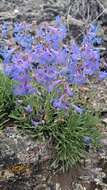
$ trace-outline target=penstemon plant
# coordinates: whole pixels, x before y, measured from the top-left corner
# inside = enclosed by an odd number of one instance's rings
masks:
[[[76,105],[72,102],[75,97],[74,88],[89,83],[92,78],[96,78],[96,80],[101,80],[107,78],[107,73],[100,71],[100,53],[94,46],[95,43],[101,43],[101,39],[96,35],[98,28],[96,25],[92,25],[86,32],[80,46],[75,41],[71,44],[67,43],[67,29],[61,18],[57,16],[54,24],[49,24],[46,22],[38,26],[33,24],[21,23],[13,23],[12,39],[5,45],[0,47],[0,56],[3,61],[3,73],[14,81],[13,86],[13,94],[16,99],[16,106],[15,110],[11,112],[10,117],[14,119],[18,125],[27,128],[31,128],[35,131],[37,129],[48,135],[53,137],[58,144],[57,149],[59,161],[68,167],[76,160],[80,158],[83,151],[83,139],[91,139],[93,143],[95,141],[90,138],[94,138],[90,127],[89,132],[87,127],[89,120],[90,122],[94,116],[92,114],[88,121],[85,108]],[[2,38],[6,40],[11,32],[8,23],[4,23],[2,29]],[[81,142],[80,147],[77,141],[77,137],[75,137],[77,145],[72,141],[72,140],[76,134]],[[75,152],[73,158],[68,152],[67,147],[69,147],[72,154]],[[60,134],[60,130],[65,135],[64,138]],[[82,121],[87,118],[85,123]],[[75,149],[76,145],[79,152]],[[78,132],[80,132],[80,136],[78,136]],[[70,126],[75,126],[75,129]],[[86,129],[83,129],[86,124]],[[40,129],[37,128],[41,125]],[[64,127],[68,125],[68,128]],[[62,147],[64,143],[65,147]],[[81,126],[83,123],[83,128]],[[62,126],[63,132],[61,129]]]
[[[75,42],[69,45],[64,44],[64,40],[67,36],[67,30],[64,24],[59,16],[58,16],[54,25],[49,25],[48,23],[44,23],[35,30],[33,35],[31,32],[31,26],[24,23],[17,23],[14,25],[13,32],[14,40],[17,45],[13,48],[11,44],[6,46],[3,50],[2,48],[0,53],[3,58],[4,69],[4,73],[10,77],[14,80],[17,81],[17,85],[13,87],[15,95],[24,95],[36,93],[38,96],[39,90],[35,87],[36,82],[41,85],[50,93],[54,90],[56,90],[56,96],[55,100],[51,101],[55,107],[61,108],[68,108],[70,105],[70,101],[68,104],[68,99],[69,95],[73,95],[72,91],[71,86],[76,85],[81,85],[89,82],[90,76],[93,76],[100,80],[107,77],[107,73],[100,71],[100,55],[99,51],[95,49],[93,45],[95,41],[100,42],[99,38],[96,38],[97,26],[92,26],[87,32],[80,46]],[[8,28],[5,22],[3,28],[4,38],[8,32]],[[62,95],[58,87],[61,84],[63,86]]]

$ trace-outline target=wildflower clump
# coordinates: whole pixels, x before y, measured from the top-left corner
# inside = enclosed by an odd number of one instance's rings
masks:
[[[95,144],[95,141],[97,132],[95,119],[97,121],[96,117],[90,112],[87,116],[87,111],[83,106],[74,104],[75,95],[74,88],[89,83],[92,78],[99,80],[103,79],[107,77],[107,73],[100,71],[100,51],[94,47],[94,42],[101,43],[101,39],[96,36],[97,26],[91,26],[85,35],[80,46],[75,42],[69,43],[65,42],[67,38],[67,29],[61,18],[57,16],[54,24],[43,23],[38,26],[33,24],[21,23],[14,23],[11,32],[8,23],[4,23],[2,29],[2,37],[7,43],[0,47],[0,55],[2,62],[4,76],[7,76],[10,80],[14,81],[12,88],[12,93],[15,98],[15,108],[10,113],[10,118],[14,120],[18,127],[30,129],[37,133],[37,137],[39,133],[47,137],[51,136],[56,147],[55,150],[57,156],[57,162],[63,164],[68,167],[73,164],[81,158],[82,154],[85,150],[84,145],[84,140],[89,134],[90,142]],[[8,42],[10,32],[12,37]]]

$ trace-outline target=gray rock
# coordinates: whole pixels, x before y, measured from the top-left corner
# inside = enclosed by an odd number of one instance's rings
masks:
[[[15,127],[13,128],[10,127],[0,133],[0,189],[6,188],[10,190],[16,189],[17,190],[31,190],[33,186],[39,183],[40,182],[44,183],[46,179],[45,176],[41,175],[41,177],[37,175],[39,170],[40,165],[48,155],[48,150],[45,141],[41,142],[37,141],[33,141],[28,135],[23,135],[23,137],[20,133]]]
[[[80,184],[75,184],[75,190],[85,190],[87,189]]]

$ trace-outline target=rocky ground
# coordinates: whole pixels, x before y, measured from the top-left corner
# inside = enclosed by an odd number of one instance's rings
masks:
[[[50,155],[49,142],[39,142],[32,140],[31,136],[22,134],[18,131],[16,127],[9,127],[0,132],[0,190],[107,190],[107,133],[106,128],[103,127],[107,125],[107,80],[98,84],[92,85],[90,87],[95,93],[96,91],[96,96],[93,96],[91,103],[96,111],[102,110],[102,134],[103,136],[101,141],[102,147],[99,151],[92,150],[87,154],[86,159],[81,161],[81,166],[80,164],[73,168],[69,171],[64,173],[59,170],[56,174],[55,167],[53,170],[50,166],[50,161],[49,163]],[[20,19],[30,21],[35,20],[39,23],[45,20],[50,20],[54,18],[58,14],[65,16],[67,19],[68,11],[70,14],[68,21],[70,26],[70,22],[73,22],[74,31],[78,28],[78,34],[83,31],[84,20],[79,19],[79,24],[75,24],[74,20],[72,20],[72,14],[76,19],[75,11],[69,12],[69,1],[61,0],[53,0],[55,1],[47,0],[0,0],[0,21],[2,22],[5,20],[11,20],[9,21]],[[104,43],[102,48],[101,46],[102,60],[103,63],[107,61],[107,21],[107,17],[106,13],[107,5],[106,0],[102,0],[101,4],[101,6],[96,0],[92,2],[95,2],[100,7],[96,15],[93,13],[93,20],[100,14],[103,9],[102,5],[104,5],[105,11],[98,20],[102,26]]]
[[[0,20],[9,19],[23,18],[25,19],[26,18],[30,20],[34,18],[38,21],[48,20],[52,19],[57,15],[62,15],[66,16],[69,14],[76,18],[80,18],[83,20],[85,17],[89,17],[89,15],[87,13],[87,9],[89,9],[90,13],[90,19],[88,18],[86,19],[89,20],[94,20],[103,10],[105,7],[105,13],[107,8],[107,4],[106,0],[89,0],[91,1],[86,0],[82,1],[83,0],[73,0],[75,1],[69,0],[1,0],[0,3]]]
[[[15,126],[14,128],[10,126],[5,129],[0,134],[0,190],[107,190],[107,132],[103,126],[102,128],[103,134],[101,142],[102,147],[98,151],[91,149],[90,148],[90,152],[86,154],[86,159],[81,161],[77,166],[64,173],[61,171],[56,172],[55,168],[51,166],[49,161],[51,157],[50,142],[41,142],[33,140],[31,136],[22,134]],[[107,121],[102,122],[106,125]]]

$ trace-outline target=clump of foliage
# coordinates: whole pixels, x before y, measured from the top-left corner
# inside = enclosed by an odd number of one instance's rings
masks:
[[[87,147],[89,148],[94,145],[95,148],[99,145],[97,143],[99,142],[100,134],[97,128],[98,121],[98,117],[97,116],[93,116],[93,114],[88,112],[83,114],[78,114],[71,109],[69,109],[66,113],[66,114],[62,111],[57,112],[55,117],[54,115],[54,117],[53,122],[48,122],[39,128],[38,127],[38,131],[47,137],[47,136],[52,138],[54,147],[54,153],[52,166],[54,163],[55,167],[61,167],[64,169],[68,169],[72,166],[74,165],[82,159],[80,158],[85,158],[86,154],[86,151],[88,151]]]
[[[76,88],[90,82],[93,78],[97,80],[101,80],[107,77],[107,73],[100,71],[100,52],[94,47],[94,43],[99,43],[102,41],[96,36],[97,26],[91,26],[89,30],[86,33],[80,47],[75,41],[71,44],[65,43],[67,36],[67,29],[60,17],[56,17],[55,23],[50,25],[46,22],[35,28],[34,24],[19,23],[15,23],[11,34],[13,39],[10,43],[0,47],[0,56],[3,61],[3,74],[15,82],[12,86],[13,91],[12,92],[15,98],[14,104],[15,105],[10,114],[9,117],[14,120],[18,127],[25,129],[29,129],[35,132],[36,136],[43,135],[47,138],[52,137],[53,144],[55,148],[56,158],[56,163],[60,164],[67,168],[72,165],[81,158],[85,150],[85,144],[93,144],[97,143],[98,131],[96,127],[97,123],[97,117],[87,110],[86,108],[82,107],[82,103],[78,105],[75,104],[75,88]],[[2,30],[2,34],[3,38],[7,39],[10,31],[8,24],[4,23]]]
[[[11,80],[6,76],[2,73],[0,71],[0,128],[3,128],[5,124],[9,121],[9,117],[8,116],[14,108],[14,103],[15,97],[13,95],[13,81]]]

